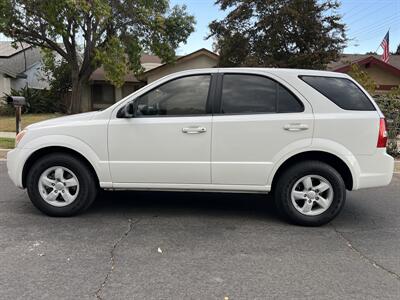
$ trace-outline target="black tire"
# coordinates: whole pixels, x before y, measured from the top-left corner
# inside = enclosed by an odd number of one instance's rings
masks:
[[[86,164],[77,158],[67,153],[54,153],[41,158],[32,165],[27,175],[27,183],[26,185],[29,197],[34,206],[47,215],[57,217],[67,217],[76,215],[88,209],[95,199],[98,191],[98,184],[92,173]],[[42,197],[39,190],[39,180],[44,171],[55,166],[59,166],[64,167],[72,171],[78,179],[79,185],[79,190],[76,199],[71,203],[62,207],[56,207],[46,202]]]
[[[341,176],[334,168],[327,164],[319,161],[304,161],[294,165],[283,172],[274,187],[274,199],[279,212],[290,222],[298,225],[307,226],[318,226],[323,225],[329,222],[337,216],[344,206],[346,198],[346,190],[344,182]],[[321,176],[329,182],[333,190],[333,199],[331,204],[328,209],[319,215],[311,216],[303,214],[296,209],[291,200],[291,192],[293,187],[298,180],[307,175],[316,175]]]

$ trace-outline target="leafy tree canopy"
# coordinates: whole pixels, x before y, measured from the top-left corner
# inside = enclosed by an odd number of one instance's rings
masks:
[[[221,9],[230,11],[222,21],[213,21],[210,25],[210,37],[215,38],[215,49],[221,56],[220,65],[225,66],[260,66],[310,68],[317,69],[324,68],[328,62],[337,58],[346,43],[345,26],[341,21],[341,16],[336,12],[340,4],[336,1],[298,0],[217,0],[216,4],[220,5]]]
[[[185,6],[175,6],[170,9],[168,0],[0,0],[0,31],[17,42],[23,42],[56,52],[70,65],[71,71],[72,91],[71,112],[77,112],[80,108],[81,86],[96,68],[103,64],[108,79],[114,84],[118,86],[122,85],[125,74],[129,71],[136,73],[141,72],[140,58],[142,51],[148,51],[157,55],[164,61],[172,61],[175,55],[174,51],[180,43],[185,42],[190,34],[194,29],[194,18],[187,13]]]
[[[377,84],[376,83],[370,76],[367,72],[363,71],[357,63],[353,63],[350,67],[350,71],[347,73],[360,84],[364,87],[364,89],[368,91],[371,95],[375,94]]]

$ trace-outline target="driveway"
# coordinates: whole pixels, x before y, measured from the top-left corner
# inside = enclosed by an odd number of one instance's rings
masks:
[[[0,164],[0,299],[251,299],[265,299],[269,298],[292,299],[400,299],[400,176],[396,174],[390,187],[348,193],[348,201],[342,214],[329,225],[318,228],[306,228],[286,224],[279,219],[270,200],[261,195],[206,193],[128,192],[105,193],[86,214],[72,218],[52,218],[44,216],[31,205],[25,192],[14,187],[6,174],[5,161]]]

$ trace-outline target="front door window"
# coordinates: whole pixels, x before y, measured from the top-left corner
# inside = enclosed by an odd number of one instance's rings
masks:
[[[210,75],[195,75],[176,79],[168,82],[154,89],[138,98],[136,116],[140,117],[153,116],[180,116],[185,115],[187,116],[202,115],[206,114],[206,110],[208,94],[210,82]]]

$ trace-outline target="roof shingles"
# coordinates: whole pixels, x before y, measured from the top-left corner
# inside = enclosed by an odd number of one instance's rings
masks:
[[[22,43],[22,48],[21,46],[18,42],[17,46],[19,47],[15,48],[13,47],[10,41],[0,41],[0,57],[4,58],[9,57],[13,55],[18,53],[24,49],[26,49],[31,47],[33,47],[28,44],[24,43]]]

